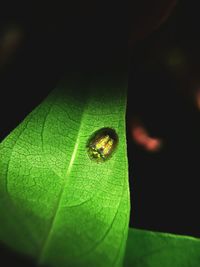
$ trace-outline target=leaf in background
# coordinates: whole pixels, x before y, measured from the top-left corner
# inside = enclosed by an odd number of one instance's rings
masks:
[[[132,1],[130,2],[129,11],[129,46],[133,45],[137,40],[140,40],[147,36],[152,32],[158,28],[164,22],[165,22],[172,12],[178,1],[176,0],[156,0],[150,1],[146,0],[142,0],[140,1]]]
[[[129,200],[128,175],[125,128],[126,84],[121,76],[103,75],[93,78],[79,77],[75,75],[64,81],[48,96],[46,100],[33,111],[0,145],[0,240],[14,250],[29,256],[42,266],[70,267],[89,266],[101,267],[121,266],[123,259],[128,228],[129,214]],[[111,128],[115,130],[119,138],[119,142],[112,156],[106,161],[99,163],[89,157],[86,147],[88,140],[94,132],[105,127]]]
[[[125,259],[125,267],[196,267],[200,266],[200,239],[195,238],[187,236],[183,236],[170,234],[133,229],[129,229],[129,234],[127,243],[127,247]]]

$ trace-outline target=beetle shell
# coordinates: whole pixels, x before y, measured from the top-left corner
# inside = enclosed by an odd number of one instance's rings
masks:
[[[94,133],[90,138],[87,145],[87,149],[89,157],[97,162],[103,162],[111,157],[111,156],[116,148],[116,147],[118,143],[118,136],[114,129],[108,128],[102,128]]]

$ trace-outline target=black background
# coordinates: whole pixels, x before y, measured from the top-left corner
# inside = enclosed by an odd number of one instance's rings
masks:
[[[127,117],[127,127],[129,172],[132,207],[130,225],[134,227],[172,233],[200,236],[200,219],[198,211],[200,197],[199,190],[199,156],[200,140],[199,111],[195,105],[194,98],[194,92],[198,85],[200,74],[200,34],[198,8],[194,1],[180,1],[170,17],[160,28],[136,44],[131,50],[132,56],[128,58],[127,37],[127,24],[123,13],[110,17],[114,13],[110,8],[104,9],[104,5],[95,7],[91,13],[84,6],[78,10],[74,7],[70,7],[73,12],[69,12],[58,4],[54,6],[28,5],[30,6],[10,5],[1,10],[0,21],[1,36],[2,40],[6,30],[17,25],[22,37],[16,50],[8,61],[0,66],[1,129],[0,134],[1,140],[15,128],[19,123],[34,107],[38,105],[55,86],[59,79],[65,72],[74,71],[88,72],[114,70],[123,71],[129,68],[129,79]],[[135,143],[131,136],[132,122],[135,117],[140,119],[151,135],[163,139],[163,147],[159,152],[151,153],[144,150]],[[170,67],[166,62],[167,55],[175,48],[180,49],[186,60],[184,71],[181,66]],[[2,248],[2,256],[8,260],[10,253]]]
[[[200,143],[199,139],[200,133],[200,115],[195,103],[195,90],[200,86],[200,32],[199,27],[200,23],[196,1],[180,1],[168,20],[159,29],[137,44],[134,48],[133,55],[130,62],[128,103],[127,122],[128,148],[132,202],[131,225],[141,228],[189,235],[200,236],[200,218],[198,212],[198,206],[200,201],[199,186],[199,159]],[[131,136],[131,121],[133,117],[139,118],[150,134],[163,140],[163,147],[158,153],[148,153],[135,144]],[[171,66],[167,61],[173,51],[179,51],[183,60]]]

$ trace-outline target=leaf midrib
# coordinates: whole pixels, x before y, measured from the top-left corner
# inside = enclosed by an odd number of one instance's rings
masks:
[[[82,114],[80,118],[80,124],[77,131],[77,135],[76,139],[77,141],[75,143],[70,161],[70,162],[67,167],[66,174],[64,178],[64,181],[59,194],[57,203],[56,203],[54,211],[55,211],[50,224],[47,234],[44,239],[38,258],[37,264],[39,265],[43,263],[45,252],[50,241],[50,237],[51,237],[53,233],[54,225],[55,225],[59,209],[60,209],[60,204],[62,200],[65,189],[68,181],[68,176],[69,178],[73,165],[73,163],[75,160],[79,145],[80,141],[80,136],[81,130],[83,123],[82,124],[86,109],[87,110],[89,102],[90,101],[85,101],[85,102],[83,105]],[[44,125],[43,129],[45,129],[45,122]]]

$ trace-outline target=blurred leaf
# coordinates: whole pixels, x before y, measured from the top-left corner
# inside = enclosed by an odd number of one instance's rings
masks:
[[[198,267],[200,263],[200,239],[195,238],[186,236],[175,235],[171,234],[155,232],[148,231],[135,229],[129,229],[129,234],[127,243],[127,247],[125,261],[125,267]]]
[[[133,44],[136,41],[145,37],[160,26],[168,17],[172,11],[177,2],[177,0],[155,0],[151,1],[145,0],[134,2],[130,2],[129,13],[129,44]]]

